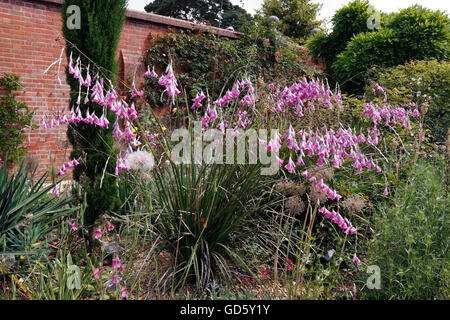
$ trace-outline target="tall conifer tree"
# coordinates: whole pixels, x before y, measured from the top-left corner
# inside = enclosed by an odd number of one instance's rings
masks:
[[[99,72],[99,76],[109,79],[114,83],[117,67],[116,56],[120,35],[125,19],[127,0],[66,0],[62,6],[63,28],[63,33],[66,40],[66,51],[68,59],[72,53],[73,62],[80,58],[82,65],[86,66],[90,65],[90,71]],[[72,158],[76,158],[82,155],[86,155],[86,161],[74,168],[74,179],[79,182],[82,194],[86,196],[87,205],[84,215],[84,222],[90,231],[90,239],[92,240],[93,226],[98,217],[107,212],[114,209],[119,203],[117,181],[115,174],[116,157],[113,147],[112,124],[115,120],[115,114],[106,108],[105,114],[110,123],[109,128],[105,129],[81,122],[69,125],[67,133],[69,140],[73,147]],[[87,88],[82,88],[80,108],[84,117],[88,109],[90,113],[94,112],[99,118],[103,113],[105,109],[93,101],[83,104]],[[67,72],[67,80],[71,89],[70,107],[76,108],[80,82]],[[78,14],[77,10],[73,11],[73,5],[79,7],[79,30],[67,23],[68,19],[74,19],[73,14]],[[101,68],[94,67],[93,62]],[[85,70],[81,76],[86,77]],[[78,50],[74,49],[75,45]]]

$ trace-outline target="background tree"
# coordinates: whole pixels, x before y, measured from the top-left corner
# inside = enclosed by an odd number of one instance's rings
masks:
[[[222,28],[233,27],[235,31],[240,31],[245,23],[252,21],[252,16],[244,10],[241,6],[231,4],[229,1],[226,1],[229,5],[222,15],[222,19],[221,26]]]
[[[369,2],[358,0],[348,3],[347,5],[336,11],[332,19],[332,28],[331,32],[322,31],[309,41],[308,46],[314,58],[322,60],[328,68],[335,62],[337,55],[343,51],[352,37],[362,32],[370,31],[367,26],[367,21],[370,17],[369,8]]]
[[[251,15],[247,13],[244,9],[237,5],[233,5],[229,0],[155,0],[147,5],[144,9],[148,12],[170,17],[182,19],[198,23],[202,23],[209,22],[212,26],[226,28],[232,26],[235,30],[239,30],[244,22],[251,19]]]
[[[320,4],[313,3],[309,0],[265,0],[262,6],[260,13],[267,17],[272,16],[277,16],[280,20],[280,25],[278,28],[287,36],[303,41],[308,37],[313,29],[319,26],[322,22],[316,19],[321,6]]]
[[[86,196],[87,204],[84,214],[84,222],[89,228],[92,241],[93,224],[99,216],[113,209],[118,203],[118,190],[116,178],[114,174],[116,161],[116,157],[113,148],[112,124],[108,129],[103,129],[81,122],[77,124],[70,124],[67,131],[68,138],[73,147],[72,158],[85,157],[85,161],[74,169],[74,179],[79,182],[82,194]],[[117,71],[117,65],[115,59],[119,40],[125,17],[127,0],[66,0],[62,7],[63,22],[68,20],[67,8],[71,5],[77,5],[80,9],[81,17],[81,29],[68,29],[65,23],[63,23],[63,33],[67,43],[67,57],[71,54],[74,61],[80,57],[82,64],[91,66],[91,72],[94,67],[90,61],[73,48],[72,44],[99,66],[101,67],[98,71],[105,77],[114,81],[114,76]],[[79,88],[78,80],[69,75],[67,69],[67,80],[71,88],[71,95],[70,106],[76,106]],[[80,104],[80,108],[83,115],[89,110],[99,116],[103,113],[103,108],[95,103],[90,102],[86,104]],[[107,109],[106,115],[111,124],[115,121],[115,114]],[[83,94],[80,101],[85,100]],[[111,73],[103,70],[109,70]],[[83,78],[87,75],[83,74]]]

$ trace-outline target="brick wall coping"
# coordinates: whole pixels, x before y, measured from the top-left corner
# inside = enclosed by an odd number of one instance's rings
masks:
[[[130,9],[127,9],[126,16],[128,19],[132,19],[175,27],[179,28],[195,30],[206,32],[210,32],[216,34],[220,36],[224,36],[230,38],[240,38],[242,35],[242,33],[237,32],[215,27],[199,24],[184,20],[159,15],[155,14],[138,11]],[[24,0],[31,2],[39,2],[50,3],[60,5],[65,1],[63,0]]]

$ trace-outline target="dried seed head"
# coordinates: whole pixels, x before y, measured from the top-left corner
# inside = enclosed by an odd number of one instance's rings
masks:
[[[356,212],[360,212],[365,206],[365,202],[363,199],[356,195],[357,196],[352,196],[345,199],[342,203],[342,207],[348,211],[352,213]]]
[[[425,102],[421,105],[420,110],[420,111],[424,116],[427,113],[429,105],[427,102]]]
[[[309,176],[313,176],[317,178],[317,181],[320,181],[322,178],[324,181],[328,180],[332,180],[334,176],[334,172],[333,168],[326,166],[319,167],[314,165],[308,169]]]
[[[280,180],[276,185],[277,190],[281,193],[285,195],[290,193],[292,191],[290,191],[295,185],[293,181],[289,180]]]
[[[285,205],[286,210],[291,214],[294,215],[298,214],[304,211],[305,205],[303,201],[298,197],[295,196],[288,199]]]
[[[4,254],[0,254],[0,264],[7,270],[12,268],[15,264],[16,258],[15,260],[15,255],[10,253],[6,253]]]
[[[263,87],[265,86],[265,83],[263,79],[262,78],[258,78],[258,82],[257,80],[258,84],[258,86],[262,88]]]
[[[297,185],[293,186],[294,187],[289,190],[289,194],[293,196],[298,196],[300,197],[304,195],[306,191],[306,187],[302,184],[301,185]]]
[[[327,199],[327,194],[321,190],[315,187],[312,187],[310,190],[310,197],[313,203],[316,203],[318,199],[321,203],[324,203]]]
[[[399,145],[398,141],[395,139],[393,139],[390,145],[392,149],[395,149],[393,150],[397,149],[397,148]]]
[[[446,145],[447,153],[450,154],[450,127],[447,132],[447,136]]]

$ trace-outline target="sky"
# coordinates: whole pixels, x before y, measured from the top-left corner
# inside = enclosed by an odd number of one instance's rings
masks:
[[[450,14],[450,1],[446,0],[369,0],[370,4],[374,6],[376,9],[386,13],[399,11],[399,10],[415,4],[419,4],[431,9],[436,10],[446,11],[447,14]],[[319,19],[323,19],[327,22],[329,22],[335,11],[347,4],[351,0],[313,0],[313,2],[322,4],[322,8],[319,13]],[[231,0],[232,3],[239,5],[247,10],[249,13],[254,14],[256,10],[260,9],[264,0]],[[129,8],[144,11],[144,7],[152,0],[129,0]]]

